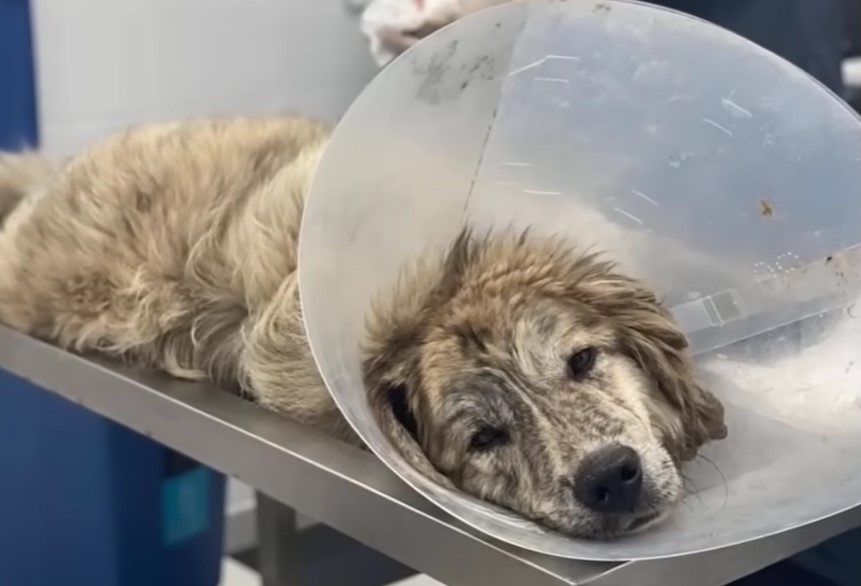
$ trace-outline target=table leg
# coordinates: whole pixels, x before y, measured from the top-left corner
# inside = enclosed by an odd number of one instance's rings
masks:
[[[258,541],[258,564],[263,586],[301,586],[300,550],[295,510],[257,491],[257,506],[256,510]]]

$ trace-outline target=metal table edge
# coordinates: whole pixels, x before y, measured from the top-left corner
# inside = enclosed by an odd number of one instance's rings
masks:
[[[309,429],[282,416],[206,384],[183,381],[162,374],[138,371],[109,361],[73,354],[0,325],[0,368],[40,388],[63,397],[236,478],[279,501],[399,561],[448,584],[484,584],[489,578],[486,568],[493,568],[493,583],[500,586],[529,584],[554,586],[585,583],[620,564],[565,560],[519,550],[481,536],[441,511],[401,481],[373,455]]]
[[[0,325],[0,368],[39,387],[59,395],[213,467],[407,565],[450,585],[523,585],[656,586],[722,584],[741,578],[861,524],[861,506],[809,525],[754,542],[695,555],[620,563],[566,560],[523,551],[478,535],[444,513],[403,483],[375,457],[206,384],[181,381],[161,374],[136,371],[111,362],[75,355]]]

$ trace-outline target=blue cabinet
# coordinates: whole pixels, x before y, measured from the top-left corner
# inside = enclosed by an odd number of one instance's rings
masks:
[[[0,586],[46,586],[60,583],[72,586],[150,586],[154,585],[217,586],[222,553],[225,477],[136,433],[0,370]],[[0,150],[17,150],[38,145],[38,131],[30,11],[27,0],[0,0]]]
[[[222,553],[225,477],[144,437],[64,399],[0,370],[0,584],[11,586],[47,586],[57,584],[96,586],[217,586]]]
[[[30,22],[30,10],[28,0],[0,0],[0,150],[16,150],[23,147],[36,145],[38,139],[34,76],[32,52],[32,36]]]

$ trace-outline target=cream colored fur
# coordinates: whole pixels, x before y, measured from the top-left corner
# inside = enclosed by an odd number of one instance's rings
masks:
[[[429,477],[564,532],[591,537],[623,534],[663,515],[681,497],[679,468],[704,442],[726,435],[721,404],[696,381],[685,339],[662,304],[644,284],[620,273],[611,262],[581,251],[563,239],[505,232],[477,239],[467,229],[449,248],[417,263],[396,289],[382,296],[369,317],[363,367],[369,402],[385,432],[406,458]],[[337,437],[359,444],[335,406],[315,367],[301,320],[297,274],[297,246],[304,201],[329,135],[326,126],[302,118],[212,120],[143,126],[103,140],[66,163],[56,165],[34,154],[0,156],[0,315],[0,322],[73,351],[98,353],[193,380],[207,380]],[[635,450],[644,488],[628,508],[605,515],[574,494],[592,453],[621,446]],[[588,355],[585,366],[572,368],[572,359]]]
[[[52,173],[50,163],[33,154],[0,158],[0,209],[9,209],[26,194],[26,200],[9,216],[0,237],[0,321],[22,331],[80,352],[95,351],[161,369],[181,378],[207,380],[249,395],[266,407],[287,412],[299,420],[348,438],[352,436],[321,382],[306,345],[299,311],[296,267],[297,239],[305,195],[329,133],[325,125],[299,118],[282,119],[237,119],[143,126],[103,140]],[[287,384],[299,391],[284,392]]]

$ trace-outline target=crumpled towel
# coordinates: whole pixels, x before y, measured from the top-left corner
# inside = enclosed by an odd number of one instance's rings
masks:
[[[361,30],[370,40],[370,47],[373,58],[379,66],[384,66],[396,56],[407,49],[427,35],[459,18],[462,14],[461,3],[457,0],[373,0],[366,7],[361,18]]]

